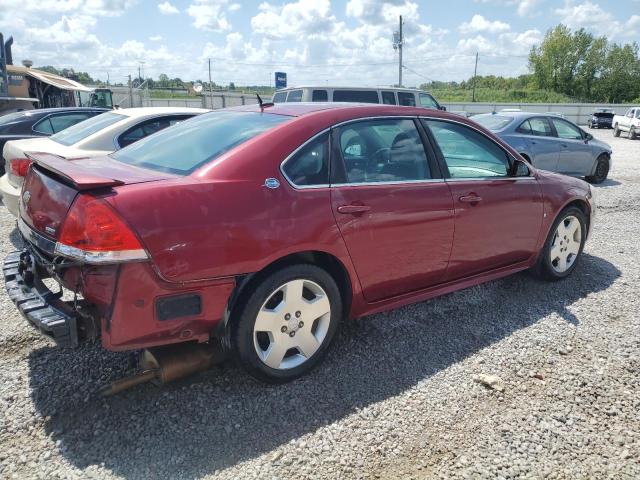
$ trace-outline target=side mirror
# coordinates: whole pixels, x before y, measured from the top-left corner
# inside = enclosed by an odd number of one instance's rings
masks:
[[[593,139],[594,138],[592,134],[588,133],[586,133],[585,138],[585,143],[587,143]]]
[[[519,160],[515,160],[515,163],[513,164],[512,171],[512,176],[515,177],[525,177],[529,176],[531,172],[529,166],[524,162]]]
[[[447,108],[444,106],[441,105],[437,108],[442,111],[447,111]]]

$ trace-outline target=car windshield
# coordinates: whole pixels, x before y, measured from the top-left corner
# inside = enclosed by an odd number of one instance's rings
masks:
[[[499,115],[481,115],[475,116],[470,118],[486,128],[492,131],[498,131],[503,129],[513,121],[513,118],[511,117]]]
[[[73,145],[98,131],[129,117],[125,115],[109,112],[107,112],[78,123],[51,136],[50,138],[58,143],[67,146]]]
[[[152,135],[112,154],[112,158],[124,163],[154,170],[182,175],[187,175],[206,163],[250,139],[291,119],[291,117],[266,113],[248,112],[213,112],[204,114]]]
[[[613,118],[614,114],[613,113],[605,112],[595,112],[594,111],[593,116],[600,118]]]

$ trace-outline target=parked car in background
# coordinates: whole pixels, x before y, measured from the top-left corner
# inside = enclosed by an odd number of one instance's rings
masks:
[[[296,102],[338,102],[375,103],[429,108],[441,110],[446,110],[446,107],[440,105],[434,97],[428,92],[416,89],[403,88],[351,87],[305,86],[287,88],[276,91],[272,98],[273,103]]]
[[[219,337],[251,375],[266,381],[283,382],[304,374],[323,358],[341,321],[424,300],[527,269],[546,280],[562,280],[575,269],[592,224],[593,200],[590,186],[581,180],[537,170],[521,159],[517,152],[485,129],[460,116],[434,110],[397,106],[307,103],[245,106],[208,113],[156,134],[105,157],[69,162],[50,155],[34,154],[21,197],[18,225],[26,243],[25,250],[8,255],[3,269],[9,296],[31,323],[66,347],[99,336],[105,349],[121,351],[185,342],[189,349]],[[77,292],[82,300],[65,302],[47,290],[42,281],[49,276]]]
[[[21,111],[21,112],[10,113],[0,116],[0,153],[4,146],[7,141],[38,137],[49,136],[77,123],[109,110],[105,108],[81,108],[74,107],[70,108],[57,108]],[[4,162],[0,162],[0,175],[4,173]]]
[[[584,177],[591,183],[601,183],[607,178],[611,163],[612,150],[609,145],[594,138],[572,122],[554,115],[536,113],[504,111],[498,114],[484,114],[471,117],[475,121],[492,131],[515,149],[528,161],[537,168],[578,177]]]
[[[627,132],[630,139],[635,139],[638,133],[640,133],[640,106],[631,108],[623,115],[615,115],[612,120],[614,132],[613,131],[614,136],[619,137],[621,132]]]
[[[18,201],[23,181],[31,163],[28,152],[41,152],[53,154],[63,158],[84,158],[105,155],[135,142],[158,131],[199,114],[208,111],[203,109],[182,107],[151,107],[149,108],[132,108],[106,112],[79,123],[49,137],[20,140],[7,142],[3,150],[3,156],[6,172],[0,179],[0,192],[3,202],[12,214],[18,216]]]
[[[609,109],[596,109],[589,118],[587,123],[589,128],[612,128],[612,122],[614,115],[613,111]]]

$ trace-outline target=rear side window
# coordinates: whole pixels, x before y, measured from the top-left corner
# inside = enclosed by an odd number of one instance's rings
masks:
[[[147,120],[140,124],[128,130],[118,137],[118,145],[122,148],[138,141],[143,138],[163,129],[172,126],[181,121],[192,117],[190,116],[177,116],[172,117],[166,117]]]
[[[545,118],[540,117],[538,118],[532,118],[528,120],[530,132],[529,134],[536,136],[543,136],[552,137],[553,133],[549,121]]]
[[[441,151],[450,174],[451,178],[478,178],[507,176],[510,168],[509,158],[505,151],[490,139],[469,127],[455,123],[433,120],[423,120],[425,127],[430,129]]]
[[[95,116],[51,136],[50,138],[58,143],[68,146],[79,142],[89,136],[111,125],[128,118],[128,116],[110,112]]]
[[[287,100],[287,102],[300,102],[302,101],[302,97],[303,91],[301,90],[293,90],[288,93]]]
[[[431,174],[424,147],[415,124],[412,120],[404,119],[382,119],[380,120],[367,120],[351,123],[339,128],[337,135],[344,167],[344,175],[337,175],[336,183],[369,183],[414,181],[430,179]]]
[[[325,133],[305,145],[288,160],[283,167],[283,170],[290,182],[297,186],[310,186],[329,185],[328,152],[328,143],[329,134]]]
[[[181,122],[170,129],[160,131],[112,154],[113,158],[121,162],[154,170],[181,175],[186,175],[230,150],[251,139],[290,120],[288,116],[254,112],[238,112],[218,111],[200,115],[187,121]]]
[[[382,98],[382,102],[383,104],[396,105],[396,101],[394,92],[390,91],[383,91],[381,92]]]
[[[34,132],[40,133],[48,135],[55,133],[49,117],[47,117],[34,124],[32,128]]]
[[[69,127],[85,120],[92,115],[85,113],[73,113],[75,114],[61,115],[57,115],[50,117],[50,121],[54,132],[55,133],[59,132]]]
[[[368,103],[379,103],[378,95],[377,91],[373,90],[334,90],[333,95],[333,102],[345,102]]]
[[[283,103],[287,100],[286,99],[287,92],[276,92],[273,98],[273,102],[276,103]]]
[[[411,106],[415,107],[416,105],[415,96],[413,93],[409,92],[397,92],[398,100],[398,104],[404,106]]]
[[[328,95],[326,90],[313,90],[312,95],[312,101],[315,102],[324,102],[328,101]]]

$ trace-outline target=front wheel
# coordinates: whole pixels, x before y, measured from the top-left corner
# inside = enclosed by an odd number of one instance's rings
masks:
[[[575,268],[583,249],[587,231],[587,219],[582,210],[576,207],[568,207],[559,214],[552,227],[535,266],[530,271],[539,278],[550,281],[556,281],[567,277]]]
[[[619,129],[617,124],[615,124],[613,130],[613,134],[615,137],[619,137],[620,135],[620,129]]]
[[[599,184],[605,181],[608,175],[609,169],[609,159],[603,155],[598,158],[594,174],[585,178],[589,183],[595,184]]]
[[[635,129],[634,127],[630,127],[629,134],[629,139],[634,140],[635,140],[637,134]]]
[[[303,375],[320,362],[326,353],[342,317],[342,299],[335,281],[326,271],[314,265],[301,264],[282,268],[259,281],[236,316],[231,321],[231,344],[238,361],[248,373],[260,380],[272,383],[282,383]]]

